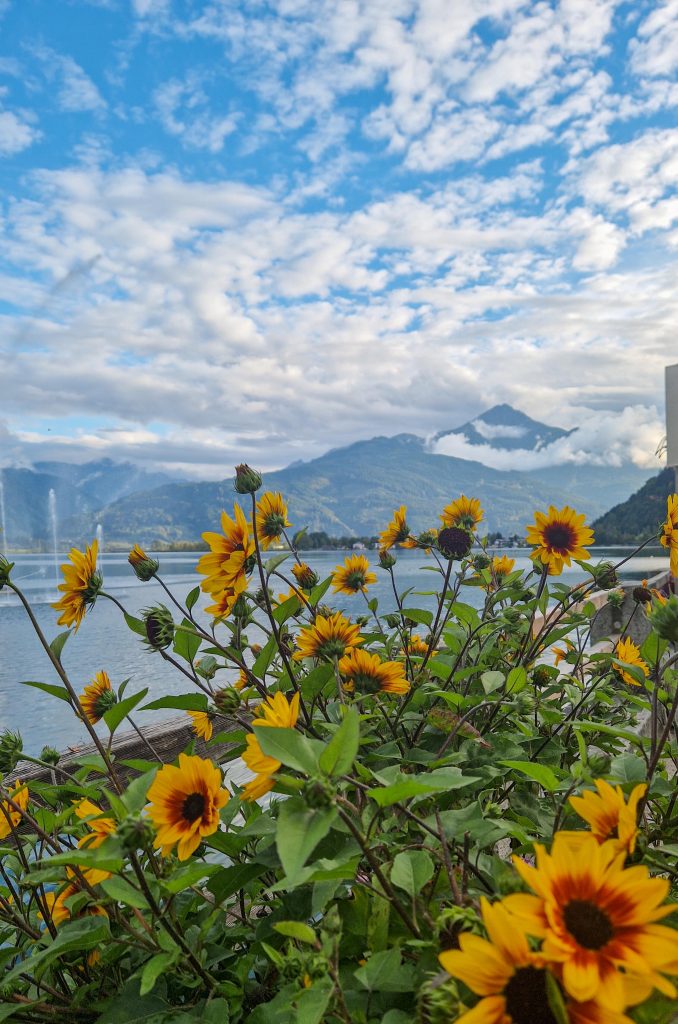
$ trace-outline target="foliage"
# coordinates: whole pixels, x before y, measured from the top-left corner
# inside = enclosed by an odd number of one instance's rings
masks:
[[[648,674],[608,650],[588,649],[595,581],[569,589],[536,560],[530,573],[503,569],[476,549],[459,559],[445,558],[434,531],[400,540],[426,557],[437,602],[433,611],[417,607],[417,594],[398,591],[398,565],[383,557],[379,570],[392,578],[395,609],[383,611],[358,580],[352,622],[326,606],[331,578],[303,588],[298,553],[267,555],[256,525],[257,498],[243,495],[244,516],[223,519],[225,534],[207,533],[202,582],[183,603],[174,598],[169,645],[150,642],[148,621],[124,613],[132,643],[144,643],[187,679],[184,695],[152,701],[117,684],[116,665],[106,666],[113,685],[90,693],[86,710],[60,659],[69,631],[49,645],[17,583],[8,582],[29,615],[60,683],[29,683],[70,704],[86,724],[99,753],[81,760],[29,759],[0,783],[0,957],[3,973],[0,1020],[234,1024],[397,1024],[455,1021],[487,993],[473,981],[474,964],[488,957],[510,967],[497,995],[511,1024],[533,1024],[513,995],[512,979],[539,976],[543,989],[541,1022],[670,1021],[672,988],[668,976],[678,963],[676,915],[663,918],[654,962],[634,961],[642,1002],[622,1015],[596,1016],[544,939],[511,908],[528,906],[535,849],[542,845],[536,869],[571,841],[595,852],[581,860],[608,876],[648,886],[659,902],[678,884],[675,769],[678,675],[670,643],[652,632],[639,654]],[[175,765],[160,765],[150,744],[147,759],[122,762],[112,736],[132,712],[146,723],[169,707],[184,709],[205,748],[189,744]],[[214,730],[219,714],[231,717],[230,746]],[[244,788],[232,779],[240,756],[251,773]],[[201,589],[221,612],[210,618],[200,610]],[[483,922],[492,942],[510,919],[502,950],[482,938]],[[284,532],[285,515],[271,516],[267,535]],[[467,599],[472,587],[484,597],[479,608]],[[94,599],[117,601],[103,588]]]

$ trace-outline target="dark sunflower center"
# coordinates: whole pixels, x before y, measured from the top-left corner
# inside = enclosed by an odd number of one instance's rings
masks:
[[[547,995],[545,971],[532,966],[528,966],[517,969],[504,989],[504,995],[506,1002],[506,1010],[513,1024],[557,1024],[557,1020],[550,1008]]]
[[[614,935],[614,929],[608,915],[595,904],[585,900],[572,900],[566,905],[563,917],[567,929],[579,944],[586,949],[598,950],[604,947]]]
[[[569,550],[576,547],[576,538],[574,532],[571,527],[566,524],[556,522],[545,527],[544,532],[544,538],[548,546],[553,549]]]
[[[205,804],[205,799],[203,794],[195,792],[187,796],[182,806],[182,817],[187,821],[191,823],[202,816]]]

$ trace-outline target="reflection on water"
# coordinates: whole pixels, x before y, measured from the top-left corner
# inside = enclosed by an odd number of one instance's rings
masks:
[[[17,599],[5,590],[0,593],[0,728],[21,729],[26,751],[36,754],[45,743],[61,749],[86,739],[86,732],[66,704],[35,689],[19,685],[21,680],[58,681]],[[101,598],[63,650],[62,661],[74,685],[80,690],[100,669],[105,668],[115,685],[130,677],[128,694],[139,688],[149,686],[149,698],[184,691],[187,679],[144,646],[128,629],[117,606]],[[10,555],[15,564],[12,576],[32,603],[38,623],[50,641],[61,631],[50,603],[57,599],[51,555]],[[135,578],[124,554],[106,553],[102,559],[105,589],[111,592],[132,615],[155,603],[170,603],[159,583],[142,584]],[[397,552],[396,578],[399,591],[414,589],[407,601],[410,607],[432,608],[436,599],[429,593],[438,585],[438,576],[429,570],[436,564],[418,552]],[[200,579],[195,572],[197,553],[164,553],[159,555],[162,579],[181,602]],[[668,560],[659,549],[647,549],[624,564],[620,571],[621,580],[640,580],[668,569]],[[323,580],[344,557],[343,552],[309,552],[303,556]],[[395,604],[388,574],[377,568],[378,583],[371,587],[369,596],[378,598],[380,612],[393,611]],[[367,612],[363,597],[338,594],[331,601],[332,605],[355,616]],[[629,555],[631,548],[595,548],[595,560],[619,561]],[[516,568],[531,569],[526,549],[495,551],[516,558]],[[588,577],[577,565],[564,572],[562,580],[572,585]],[[466,586],[461,599],[476,606],[482,602],[482,591]],[[274,580],[274,592],[288,592],[288,579]],[[290,577],[284,562],[277,571],[284,577]],[[136,717],[143,726],[144,713],[138,712]],[[221,675],[223,684],[231,676],[230,672]],[[250,639],[257,639],[255,630],[249,629]],[[366,553],[376,563],[376,552]]]

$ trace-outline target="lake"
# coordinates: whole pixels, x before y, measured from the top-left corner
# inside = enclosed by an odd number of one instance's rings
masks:
[[[20,682],[25,679],[57,683],[57,678],[16,598],[5,590],[0,593],[0,727],[21,730],[26,752],[36,755],[45,743],[60,749],[87,740],[86,731],[66,704]],[[126,625],[119,609],[110,601],[100,598],[85,618],[77,634],[70,636],[61,660],[79,693],[99,669],[106,669],[114,686],[129,677],[128,695],[140,688],[149,687],[148,701],[158,696],[185,691],[188,681],[154,652],[148,651]],[[50,641],[63,629],[56,624],[57,614],[49,605],[58,595],[54,555],[8,555],[16,563],[12,576],[32,603],[38,622]],[[132,615],[148,606],[169,601],[158,582],[142,583],[135,578],[124,554],[104,553],[102,563],[104,585]],[[436,563],[418,551],[398,551],[395,571],[399,592],[411,587],[420,592],[435,589],[440,578],[426,569]],[[161,576],[177,598],[182,601],[199,580],[194,568],[200,553],[159,553]],[[668,561],[661,548],[646,550],[629,560],[619,571],[623,581],[636,581],[668,569]],[[309,552],[303,556],[323,580],[345,556],[346,552]],[[376,567],[378,583],[369,588],[369,596],[379,598],[379,613],[392,611],[395,605],[388,574]],[[357,617],[367,610],[362,596],[335,595],[328,591],[328,603]],[[630,548],[594,548],[594,559],[617,562],[629,555]],[[503,549],[496,553],[514,556],[517,568],[531,568],[527,549]],[[476,605],[482,602],[482,591],[469,586],[463,590],[462,600]],[[577,566],[565,570],[562,579],[572,585],[587,577]],[[432,608],[433,596],[411,596],[408,602],[411,607]],[[141,726],[146,716],[157,716],[158,712],[136,712],[135,718]],[[366,552],[371,562],[377,564],[376,552]],[[280,580],[280,593],[290,589]],[[66,560],[66,554],[58,555],[58,564]],[[254,630],[248,630],[249,639],[256,639]],[[287,562],[278,569],[285,574]],[[210,602],[202,598],[200,607]]]

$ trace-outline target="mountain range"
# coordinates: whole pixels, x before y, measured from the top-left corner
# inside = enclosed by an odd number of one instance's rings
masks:
[[[478,461],[434,453],[435,441],[450,434],[462,434],[467,443],[525,451],[541,451],[570,432],[535,421],[507,405],[494,407],[468,423],[430,439],[406,433],[390,437],[376,437],[326,452],[320,457],[265,474],[264,487],[284,493],[294,529],[322,530],[332,536],[371,536],[384,528],[396,506],[407,504],[410,527],[417,531],[438,523],[440,509],[461,493],[479,497],[485,511],[485,530],[520,535],[536,509],[569,504],[592,520],[629,496],[653,474],[632,464],[613,466],[567,463],[527,471],[491,469]],[[145,545],[198,541],[203,531],[218,528],[220,510],[232,508],[234,498],[231,467],[221,482],[200,482],[172,479],[166,472],[151,473],[131,464],[104,460],[79,465],[41,462],[30,469],[2,469],[7,546],[11,548],[51,547],[50,490],[54,490],[59,544],[83,544],[101,524],[107,543]]]

